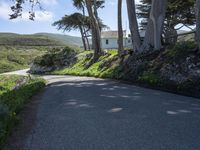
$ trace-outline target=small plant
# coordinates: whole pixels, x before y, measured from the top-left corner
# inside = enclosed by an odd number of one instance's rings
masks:
[[[170,59],[174,61],[179,61],[181,58],[181,60],[186,58],[197,46],[195,42],[191,41],[186,41],[188,42],[180,42],[176,44],[174,48],[166,50],[164,53],[165,57],[166,56]]]
[[[162,83],[160,78],[157,74],[150,72],[144,72],[143,75],[138,77],[138,81],[140,82],[149,84],[153,86],[158,86]]]

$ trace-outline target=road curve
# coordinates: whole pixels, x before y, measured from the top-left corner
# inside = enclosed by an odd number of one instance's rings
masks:
[[[24,70],[19,70],[11,72],[8,72],[0,74],[1,75],[24,75],[24,76],[28,75],[27,71],[28,73],[29,69],[22,69]]]
[[[48,86],[39,94],[34,97],[32,101],[28,104],[21,114],[23,119],[19,126],[15,129],[4,150],[200,150],[200,100],[197,99],[139,87],[122,83],[116,81],[84,77],[60,76],[44,76],[49,82]]]

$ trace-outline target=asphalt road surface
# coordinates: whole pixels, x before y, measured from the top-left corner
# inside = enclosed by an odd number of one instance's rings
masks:
[[[33,97],[32,101],[27,105],[21,114],[22,121],[13,132],[5,148],[7,150],[200,150],[200,100],[196,99],[154,90],[147,89],[110,80],[83,77],[61,76],[44,76],[49,82],[48,86],[40,93]]]

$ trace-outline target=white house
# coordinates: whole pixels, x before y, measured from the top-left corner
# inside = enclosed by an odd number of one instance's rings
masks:
[[[103,31],[101,34],[101,38],[102,48],[105,49],[117,49],[118,47],[118,31]],[[128,37],[125,30],[123,31],[124,35],[123,44],[125,48],[132,48],[132,42],[130,34],[128,34]],[[144,31],[141,31],[140,33],[141,37],[144,37]]]

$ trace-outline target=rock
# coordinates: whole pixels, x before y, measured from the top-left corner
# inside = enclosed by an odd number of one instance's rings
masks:
[[[16,81],[16,85],[12,88],[12,90],[16,90],[20,88],[22,86],[26,84],[29,80],[27,77],[22,77]]]
[[[32,64],[30,69],[29,72],[29,73],[34,74],[42,74],[53,71],[54,70],[56,69],[53,67],[41,66],[36,64]]]
[[[161,76],[174,82],[179,84],[193,79],[198,78],[200,77],[200,67],[199,62],[200,64],[200,60],[197,56],[191,55],[186,58],[185,61],[182,61],[181,64],[177,62],[169,63],[162,66],[160,70]]]

